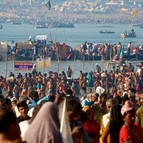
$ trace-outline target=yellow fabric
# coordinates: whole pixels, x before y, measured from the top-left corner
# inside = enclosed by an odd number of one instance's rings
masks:
[[[94,121],[95,119],[100,126],[101,126],[102,120],[103,115],[106,114],[106,111],[102,110],[98,105],[96,106],[95,107],[95,108]]]
[[[90,109],[90,106],[85,106],[81,109],[85,112]]]
[[[37,68],[47,68],[51,66],[51,59],[49,58],[47,59],[43,60],[45,59],[39,60],[37,60]]]
[[[103,132],[102,133],[101,137],[100,138],[100,143],[112,143],[111,140],[110,132],[109,127],[109,121],[105,128]]]
[[[131,13],[133,17],[135,17],[137,13],[137,11],[134,11]]]

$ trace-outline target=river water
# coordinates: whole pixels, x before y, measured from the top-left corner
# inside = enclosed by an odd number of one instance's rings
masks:
[[[141,44],[143,39],[143,30],[138,27],[134,27],[135,31],[137,35],[137,38],[128,38],[123,40],[120,35],[122,35],[120,34],[126,30],[132,29],[131,28],[131,26],[127,24],[79,24],[75,25],[75,28],[55,28],[39,29],[35,29],[34,26],[35,25],[25,24],[16,25],[12,24],[2,24],[4,29],[0,30],[0,41],[6,41],[6,40],[10,41],[14,40],[15,42],[20,41],[28,41],[28,38],[31,34],[31,36],[42,35],[46,35],[48,36],[48,40],[52,40],[54,41],[56,34],[56,41],[58,41],[62,43],[64,42],[74,48],[76,48],[82,43],[86,41],[89,42],[102,43],[106,43],[110,42],[113,43],[122,42],[126,43],[133,42],[131,43]],[[73,73],[74,77],[78,77],[80,69],[86,72],[92,71],[95,71],[95,65],[98,64],[102,67],[103,70],[107,69],[105,68],[106,62],[96,61],[85,61],[87,62],[79,61],[69,61],[65,62],[61,61],[59,64],[59,71],[65,71],[69,65],[70,65],[72,69],[74,72]],[[52,66],[49,68],[45,69],[45,73],[46,72],[50,70],[58,72],[58,63],[54,61],[53,63],[52,61]],[[0,62],[0,74],[4,75],[6,70],[5,62]],[[113,34],[100,34],[99,31],[101,30],[110,30],[116,32]],[[7,72],[8,73],[13,70],[13,62],[9,61],[7,65],[8,65]],[[136,62],[136,61],[132,63],[135,65],[139,63],[140,62]],[[110,63],[109,66],[109,70],[110,70],[112,66]],[[41,70],[37,70],[41,72],[43,71]]]
[[[127,24],[79,24],[75,25],[75,28],[58,28],[36,29],[35,30],[34,25],[26,24],[15,25],[13,24],[2,24],[4,29],[0,30],[0,41],[7,41],[5,40],[12,41],[10,40],[19,41],[27,41],[29,36],[42,35],[46,35],[48,36],[48,40],[52,40],[54,41],[56,34],[56,41],[65,42],[74,48],[75,48],[83,42],[86,41],[88,42],[105,43],[109,42],[114,43],[120,42],[124,41],[122,40],[120,35],[126,30],[132,29],[131,28],[131,26]],[[142,43],[143,35],[143,29],[141,29],[138,27],[134,27],[135,31],[137,34],[137,38],[130,38],[124,39],[125,44],[126,43],[130,42],[135,43]],[[100,34],[99,31],[101,30],[111,30],[115,32],[114,34]]]
[[[105,70],[110,71],[112,69],[113,65],[116,66],[118,65],[114,63],[109,63],[109,67],[107,70],[106,65],[107,64],[106,61],[60,61],[58,65],[58,62],[54,61],[52,61],[51,67],[43,69],[37,69],[37,71],[44,73],[49,71],[58,72],[59,70],[59,73],[63,71],[66,71],[68,66],[70,66],[72,68],[73,72],[73,76],[74,78],[78,78],[79,76],[79,71],[87,72],[96,71],[96,64],[99,64],[100,65],[102,70]],[[13,66],[14,68],[13,63],[13,61],[8,61],[7,64],[7,69],[6,66],[6,62],[0,62],[0,75],[6,76],[6,72],[7,73],[7,77],[8,76],[10,72],[14,72],[16,74],[20,72],[23,73],[21,74],[27,73],[27,71],[18,71],[14,71]],[[138,68],[135,66],[140,64],[140,61],[133,61],[135,62],[131,61],[133,62],[129,62],[127,63],[132,63],[134,66],[136,70]],[[29,70],[28,73],[29,72],[30,72]]]

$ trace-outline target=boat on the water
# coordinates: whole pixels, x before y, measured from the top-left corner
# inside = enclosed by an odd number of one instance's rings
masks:
[[[16,21],[12,21],[11,24],[19,25],[23,23]]]
[[[98,26],[96,27],[108,28],[113,28],[113,26],[107,25],[101,25],[103,26]]]
[[[41,25],[37,25],[36,24],[35,29],[44,28],[48,28],[48,24],[39,24]]]
[[[143,23],[138,23],[140,24],[135,24],[132,26],[136,27],[140,27],[142,30],[143,26]]]
[[[111,34],[116,33],[114,31],[110,30],[100,30],[99,33],[104,34]]]
[[[131,31],[127,31],[127,30],[121,34],[121,37],[124,38],[136,38],[137,36],[134,30],[134,29],[129,30]]]
[[[143,46],[141,45],[134,45],[132,44],[130,48],[126,48],[125,46],[124,52],[122,58],[120,58],[120,55],[114,55],[113,51],[109,49],[108,49],[107,45],[105,48],[105,44],[99,43],[96,44],[93,51],[88,54],[87,54],[86,50],[82,50],[86,47],[83,46],[87,44],[84,44],[77,49],[75,50],[70,46],[64,43],[63,44],[59,42],[54,43],[53,41],[46,42],[46,35],[37,35],[34,39],[30,38],[28,42],[17,42],[13,45],[12,45],[14,49],[15,52],[12,51],[11,47],[11,43],[9,43],[10,45],[8,45],[8,60],[22,61],[31,60],[35,60],[43,55],[44,52],[45,56],[51,57],[52,62],[53,61],[60,60],[64,61],[71,60],[93,61],[100,60],[109,60],[111,61],[112,59],[117,61],[113,61],[114,63],[121,59],[124,61],[127,60],[135,61],[138,60],[142,61],[143,59]],[[5,57],[3,53],[5,52],[5,46],[7,43],[5,42],[6,43],[1,43],[1,47],[0,50],[4,50],[2,51],[0,51],[1,58],[0,59],[4,59]],[[107,48],[106,53],[105,51],[102,55],[102,49],[104,49]],[[69,57],[71,58],[69,59],[68,60],[69,55],[73,55]],[[43,46],[45,47],[43,53]],[[92,46],[89,42],[88,44],[91,46]],[[53,46],[55,46],[55,47],[53,50]]]
[[[70,23],[55,23],[51,25],[51,28],[74,28],[74,24]]]

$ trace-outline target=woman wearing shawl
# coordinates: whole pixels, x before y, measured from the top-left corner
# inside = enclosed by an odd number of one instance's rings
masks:
[[[63,143],[61,134],[60,133],[59,128],[60,130],[60,125],[58,115],[58,106],[51,102],[47,102],[49,103],[45,103],[42,107],[33,121],[30,125],[27,132],[25,133],[24,140],[28,143]]]
[[[92,72],[90,72],[90,74],[89,72],[87,76],[88,80],[88,87],[91,88],[93,87],[93,81]]]
[[[122,143],[143,143],[143,128],[141,128],[141,126],[137,124],[135,124],[135,108],[134,104],[130,101],[126,101],[124,105],[121,110],[121,113],[124,121],[124,125],[122,127],[120,131],[120,135],[119,142]]]

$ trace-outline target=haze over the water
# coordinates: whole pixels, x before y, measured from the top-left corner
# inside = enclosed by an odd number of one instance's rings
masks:
[[[131,29],[131,25],[127,24],[76,24],[74,28],[52,28],[40,29],[36,29],[35,30],[34,25],[28,24],[12,25],[14,24],[3,24],[3,28],[0,32],[0,41],[6,41],[6,40],[10,41],[14,40],[15,42],[22,41],[28,41],[29,36],[43,35],[47,35],[49,41],[52,40],[54,41],[55,39],[55,34],[56,36],[56,40],[62,43],[66,42],[68,44],[74,48],[77,48],[77,46],[82,44],[82,43],[86,41],[89,42],[102,43],[106,43],[110,42],[112,43],[123,42],[123,40],[121,37],[121,33],[122,33],[126,30],[127,30]],[[124,42],[127,43],[131,42],[137,44],[142,43],[143,35],[142,36],[143,29],[141,29],[138,27],[134,27],[135,31],[136,31],[137,37],[135,38],[128,38],[124,39]],[[116,32],[112,34],[100,34],[99,31],[102,30],[110,30]]]

